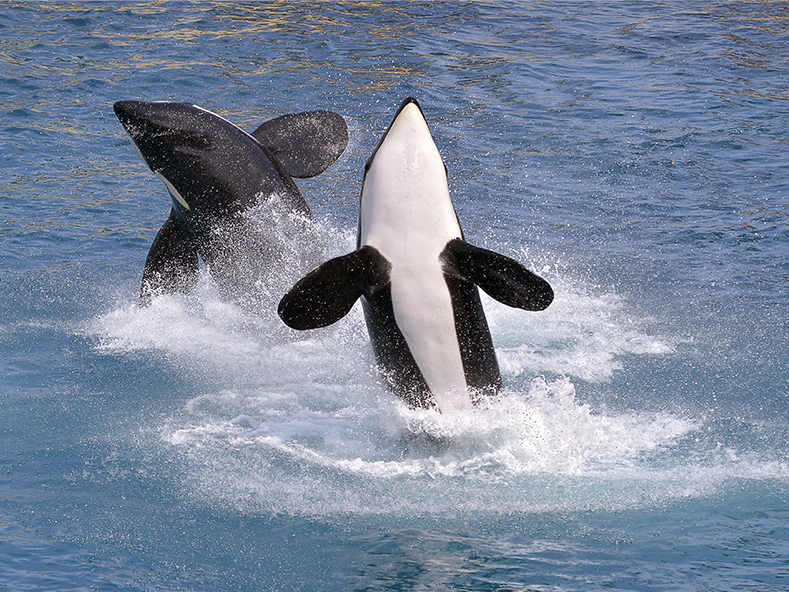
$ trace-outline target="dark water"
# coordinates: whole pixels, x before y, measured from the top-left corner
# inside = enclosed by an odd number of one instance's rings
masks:
[[[439,3],[400,2],[266,3],[43,3],[0,3],[0,434],[0,590],[574,590],[779,591],[789,586],[789,383],[787,345],[789,230],[789,7],[783,2]],[[353,249],[362,167],[403,97],[418,97],[449,170],[452,197],[468,240],[522,260],[551,281],[558,297],[545,313],[524,313],[484,299],[505,384],[503,396],[464,416],[407,411],[379,386],[360,310],[329,329],[296,339],[272,338],[282,330],[221,299],[207,274],[189,296],[159,298],[146,310],[135,306],[144,258],[169,209],[165,188],[139,160],[111,109],[118,99],[189,100],[249,129],[287,112],[329,108],[345,116],[351,132],[348,150],[324,175],[298,183],[315,213],[331,256]]]

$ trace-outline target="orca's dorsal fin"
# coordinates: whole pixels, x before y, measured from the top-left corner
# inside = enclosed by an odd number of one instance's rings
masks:
[[[286,325],[294,329],[303,330],[325,327],[339,320],[348,314],[356,301],[364,294],[388,283],[391,264],[372,246],[364,246],[358,250],[346,255],[332,259],[317,267],[295,284],[281,300],[278,307],[278,314]]]
[[[172,209],[170,215],[156,236],[147,257],[142,279],[140,298],[141,306],[147,306],[154,295],[187,292],[196,284],[199,271],[199,263],[198,256],[194,242],[191,236],[175,217],[175,213]]]
[[[336,113],[328,111],[313,111],[294,114],[287,114],[264,123],[251,134],[259,143],[271,152],[289,175],[296,178],[308,178],[319,174],[337,160],[347,146],[348,134],[347,126],[343,117]]]
[[[456,273],[477,285],[491,297],[509,306],[531,311],[542,311],[550,305],[554,297],[553,289],[546,281],[527,269],[515,260],[495,252],[474,246],[458,238],[449,241],[441,255],[441,259],[448,273]]]

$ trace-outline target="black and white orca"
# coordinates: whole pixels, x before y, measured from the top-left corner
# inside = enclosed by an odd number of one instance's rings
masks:
[[[292,179],[311,177],[322,172],[340,156],[348,142],[347,126],[340,115],[325,110],[284,115],[263,124],[250,134],[221,117],[198,106],[182,102],[120,101],[114,104],[114,110],[142,159],[163,182],[171,197],[172,207],[168,218],[155,238],[147,257],[141,285],[140,302],[146,305],[154,295],[189,291],[197,281],[201,257],[223,295],[243,304],[258,301],[258,296],[267,290],[266,274],[291,265],[295,247],[307,249],[319,241],[305,235],[311,230],[312,213]],[[288,286],[305,272],[301,271],[289,279]],[[316,253],[309,266],[314,265],[321,255]],[[276,299],[283,288],[277,286]]]
[[[447,411],[469,408],[482,395],[497,393],[501,386],[501,378],[477,286],[502,303],[531,311],[542,311],[554,300],[551,285],[509,257],[466,243],[449,196],[446,169],[417,100],[407,97],[367,163],[361,192],[357,250],[322,264],[299,281],[281,300],[278,311],[285,324],[296,329],[314,329],[332,324],[348,313],[360,296],[378,368],[389,388],[412,406]]]

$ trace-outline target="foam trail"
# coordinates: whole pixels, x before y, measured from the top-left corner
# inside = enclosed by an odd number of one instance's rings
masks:
[[[279,413],[258,397],[255,404],[239,394],[210,396],[213,417],[180,425],[172,423],[162,428],[161,437],[184,468],[183,479],[192,495],[205,503],[229,505],[251,511],[330,515],[350,512],[405,515],[426,512],[451,513],[459,511],[487,512],[532,511],[547,504],[565,508],[611,502],[613,482],[620,490],[623,478],[638,483],[639,455],[669,445],[698,428],[695,424],[667,415],[643,414],[600,416],[576,402],[572,385],[567,378],[550,383],[536,378],[528,393],[508,393],[467,414],[443,415],[433,411],[411,410],[398,403],[371,406],[352,400],[332,410],[318,410],[307,397],[290,399],[290,413]],[[587,499],[570,499],[559,491],[572,479],[581,483],[592,474],[601,492],[584,494]],[[647,495],[662,495],[663,482],[652,486],[642,481],[639,486],[648,492],[626,492],[628,504]],[[555,482],[535,496],[533,489],[546,480]]]

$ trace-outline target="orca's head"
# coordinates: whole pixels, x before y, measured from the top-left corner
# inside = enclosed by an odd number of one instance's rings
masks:
[[[405,167],[416,167],[411,172],[424,175],[442,176],[446,177],[446,168],[434,141],[423,112],[417,100],[411,96],[402,102],[389,127],[380,140],[365,166],[365,176],[374,168],[391,168],[392,161],[399,161]]]
[[[447,178],[447,170],[433,138],[424,115],[416,99],[409,97],[404,100],[386,131],[366,164],[360,200],[359,241],[382,228],[395,234],[401,232],[416,232],[419,228],[425,233],[433,233],[436,227],[447,228],[452,225],[457,226],[457,218],[450,200]]]
[[[134,146],[143,160],[164,183],[171,195],[174,207],[182,213],[202,207],[206,196],[214,201],[212,208],[229,192],[227,179],[234,160],[227,157],[228,147],[242,143],[254,144],[254,140],[234,125],[209,111],[188,103],[163,101],[150,102],[125,100],[114,103],[114,111],[131,138]],[[237,150],[236,157],[243,158],[243,151]]]

